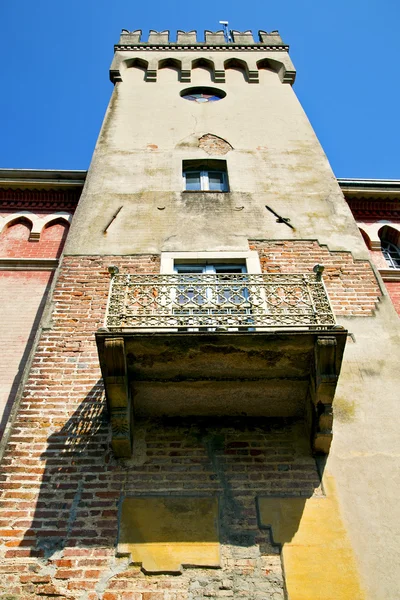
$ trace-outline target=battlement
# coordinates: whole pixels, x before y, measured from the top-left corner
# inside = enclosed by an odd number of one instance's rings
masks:
[[[182,83],[191,83],[192,69],[197,67],[199,59],[205,60],[212,73],[212,82],[217,83],[225,83],[225,70],[232,67],[234,61],[235,68],[242,68],[244,75],[244,80],[250,83],[259,83],[259,69],[269,68],[277,73],[283,83],[293,83],[295,78],[295,69],[288,54],[289,47],[284,44],[278,31],[266,32],[261,30],[257,33],[259,41],[255,42],[252,31],[239,32],[235,30],[228,32],[221,30],[215,32],[207,30],[204,33],[204,42],[198,39],[196,30],[186,31],[178,30],[175,41],[171,40],[169,30],[160,31],[150,30],[147,41],[142,40],[142,30],[130,31],[123,29],[118,43],[115,47],[115,55],[110,70],[111,82],[116,83],[123,81],[123,72],[127,69],[136,67],[145,71],[144,81],[155,83],[159,70],[171,65],[178,70],[178,80]]]
[[[123,29],[118,43],[116,48],[121,49],[126,46],[152,46],[158,48],[165,46],[180,46],[184,47],[191,46],[204,46],[219,47],[223,46],[232,47],[246,47],[246,49],[253,49],[273,47],[287,50],[288,46],[283,41],[278,31],[267,32],[262,30],[258,30],[258,41],[254,41],[253,32],[249,30],[242,32],[234,30],[230,30],[230,37],[232,41],[226,41],[224,31],[220,30],[215,32],[209,30],[205,30],[203,40],[198,39],[198,35],[196,29],[186,32],[178,29],[175,40],[170,39],[170,30],[159,31],[150,30],[147,41],[142,40],[142,30],[137,30],[131,31]]]

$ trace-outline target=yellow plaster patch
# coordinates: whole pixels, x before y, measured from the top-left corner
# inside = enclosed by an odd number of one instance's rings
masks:
[[[341,518],[334,485],[331,477],[324,477],[324,484],[328,496],[320,498],[285,498],[261,497],[257,499],[261,526],[271,528],[274,541],[282,546],[282,557],[289,600],[363,600],[365,596],[361,588],[355,558]]]
[[[123,501],[118,548],[118,554],[131,554],[133,562],[142,564],[143,569],[148,572],[181,572],[182,565],[216,567],[220,567],[220,555],[218,531],[218,498],[168,497],[128,497]]]
[[[355,400],[348,400],[347,398],[335,397],[335,400],[333,406],[335,420],[336,419],[341,422],[345,423],[354,420],[356,409]]]

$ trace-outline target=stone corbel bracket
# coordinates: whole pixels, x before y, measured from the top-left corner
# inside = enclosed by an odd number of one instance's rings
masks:
[[[149,53],[145,53],[146,47],[130,47],[126,49],[117,51],[110,68],[110,79],[114,84],[123,81],[126,69],[138,65],[145,70],[145,82],[156,82],[158,69],[161,63],[166,60],[162,56],[161,51],[170,51],[170,58],[180,63],[180,82],[190,83],[191,77],[192,65],[187,56],[179,56],[175,58],[172,52],[174,47],[166,46],[155,50],[156,54],[150,58]],[[267,66],[277,73],[282,83],[294,84],[296,72],[287,52],[283,52],[278,56],[270,51],[263,51],[263,58],[259,57],[251,59],[248,55],[244,61],[236,51],[230,53],[229,59],[236,58],[242,62],[247,75],[248,83],[259,83],[259,69]],[[213,72],[214,83],[225,83],[225,65],[221,53],[213,52],[212,58],[209,59]],[[207,46],[202,50],[210,50]],[[199,55],[202,49],[198,49]],[[195,50],[191,48],[187,50]]]
[[[121,337],[105,338],[103,347],[104,359],[101,364],[106,366],[103,375],[111,428],[112,436],[111,444],[114,452],[117,457],[127,458],[131,456],[133,424],[133,411],[131,401],[131,397],[129,389],[124,344],[124,339]]]
[[[317,454],[328,454],[332,440],[333,412],[332,406],[340,371],[346,336],[335,337],[316,337],[314,352],[314,368],[312,373],[310,390],[312,415],[311,420],[312,437],[311,441],[313,451]],[[341,326],[334,329],[343,329]]]

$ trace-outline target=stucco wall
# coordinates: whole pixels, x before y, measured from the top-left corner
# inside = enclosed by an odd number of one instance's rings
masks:
[[[172,68],[159,69],[157,82],[144,81],[144,71],[133,66],[122,73],[123,81],[116,84],[97,144],[83,193],[66,249],[67,254],[90,254],[94,253],[123,254],[147,252],[198,250],[246,250],[248,238],[317,239],[333,250],[346,249],[365,257],[367,253],[326,157],[290,85],[281,83],[278,73],[264,69],[260,70],[260,83],[246,83],[244,74],[236,69],[226,69],[226,83],[213,84],[206,69],[193,69],[195,85],[210,85],[226,91],[226,98],[216,102],[200,104],[182,99],[178,93],[191,85],[178,81],[178,72]],[[230,189],[230,193],[182,193],[182,160],[226,158]],[[199,145],[199,138],[208,132],[226,140],[234,148],[223,156],[207,154]],[[290,220],[295,230],[276,222],[276,218],[264,206],[268,205]]]
[[[354,338],[348,340],[344,356],[341,374],[334,402],[334,419],[333,440],[326,468],[335,476],[340,501],[354,550],[358,556],[362,576],[371,600],[396,600],[400,594],[398,565],[399,561],[400,515],[398,496],[400,471],[399,466],[398,406],[400,383],[398,366],[400,358],[400,334],[397,316],[389,298],[386,294],[380,301],[374,318],[350,317],[339,317],[338,321],[352,333]]]

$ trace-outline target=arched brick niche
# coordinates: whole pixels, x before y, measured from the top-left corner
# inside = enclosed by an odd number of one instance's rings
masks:
[[[67,237],[69,229],[69,223],[63,219],[59,218],[47,223],[43,229],[40,236],[40,242],[43,252],[52,256],[59,257],[61,253]]]
[[[0,215],[0,258],[27,258],[32,259],[39,258],[59,258],[66,239],[72,215],[67,212],[62,212],[39,214],[28,211],[22,211],[17,213],[11,213]]]
[[[28,253],[30,248],[29,241],[30,236],[33,225],[32,221],[25,217],[20,216],[8,222],[4,228],[0,235],[0,256],[5,257],[14,257],[23,256]]]

